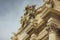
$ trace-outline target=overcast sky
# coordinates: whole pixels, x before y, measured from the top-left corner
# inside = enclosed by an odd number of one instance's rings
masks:
[[[19,21],[21,16],[24,14],[24,7],[29,4],[30,5],[36,4],[37,7],[38,5],[38,7],[42,5],[43,4],[43,0],[0,0],[0,40],[10,40],[11,35],[12,37],[12,32],[17,32],[18,28],[22,27],[21,26]]]

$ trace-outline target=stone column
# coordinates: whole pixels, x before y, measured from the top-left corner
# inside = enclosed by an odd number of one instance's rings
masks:
[[[49,25],[48,32],[49,37],[48,40],[57,40],[56,29],[53,24],[51,25]]]

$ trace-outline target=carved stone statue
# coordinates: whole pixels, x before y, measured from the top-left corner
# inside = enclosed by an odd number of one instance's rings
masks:
[[[29,5],[25,8],[26,12],[26,16],[28,13],[31,19],[32,16],[34,19],[34,14],[36,11],[35,7],[36,5],[29,6]]]
[[[26,5],[28,6],[24,9],[27,11],[32,10],[30,11],[34,11],[35,10],[35,6],[37,5],[31,5],[33,6]]]
[[[53,9],[54,5],[54,1],[52,0],[43,0],[46,2],[47,6],[50,5]]]

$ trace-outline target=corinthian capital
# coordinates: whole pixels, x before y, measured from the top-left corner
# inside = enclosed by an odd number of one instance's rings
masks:
[[[55,24],[52,23],[53,24],[47,25],[47,30],[49,33],[56,32],[57,31],[57,28],[56,28],[57,26]],[[56,26],[56,27],[55,27]]]
[[[51,17],[48,21],[47,24],[47,31],[54,32],[52,31],[57,31],[58,27],[58,24],[56,19]]]

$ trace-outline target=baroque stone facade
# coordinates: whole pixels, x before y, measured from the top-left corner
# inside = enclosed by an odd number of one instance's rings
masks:
[[[21,28],[19,28],[18,32],[13,34],[15,35],[11,37],[11,40],[60,40],[60,1],[58,0],[44,0],[45,3],[40,7],[36,9],[35,6],[37,5],[27,6],[25,9],[26,13],[25,11],[24,16],[21,17],[21,24],[22,24]]]

